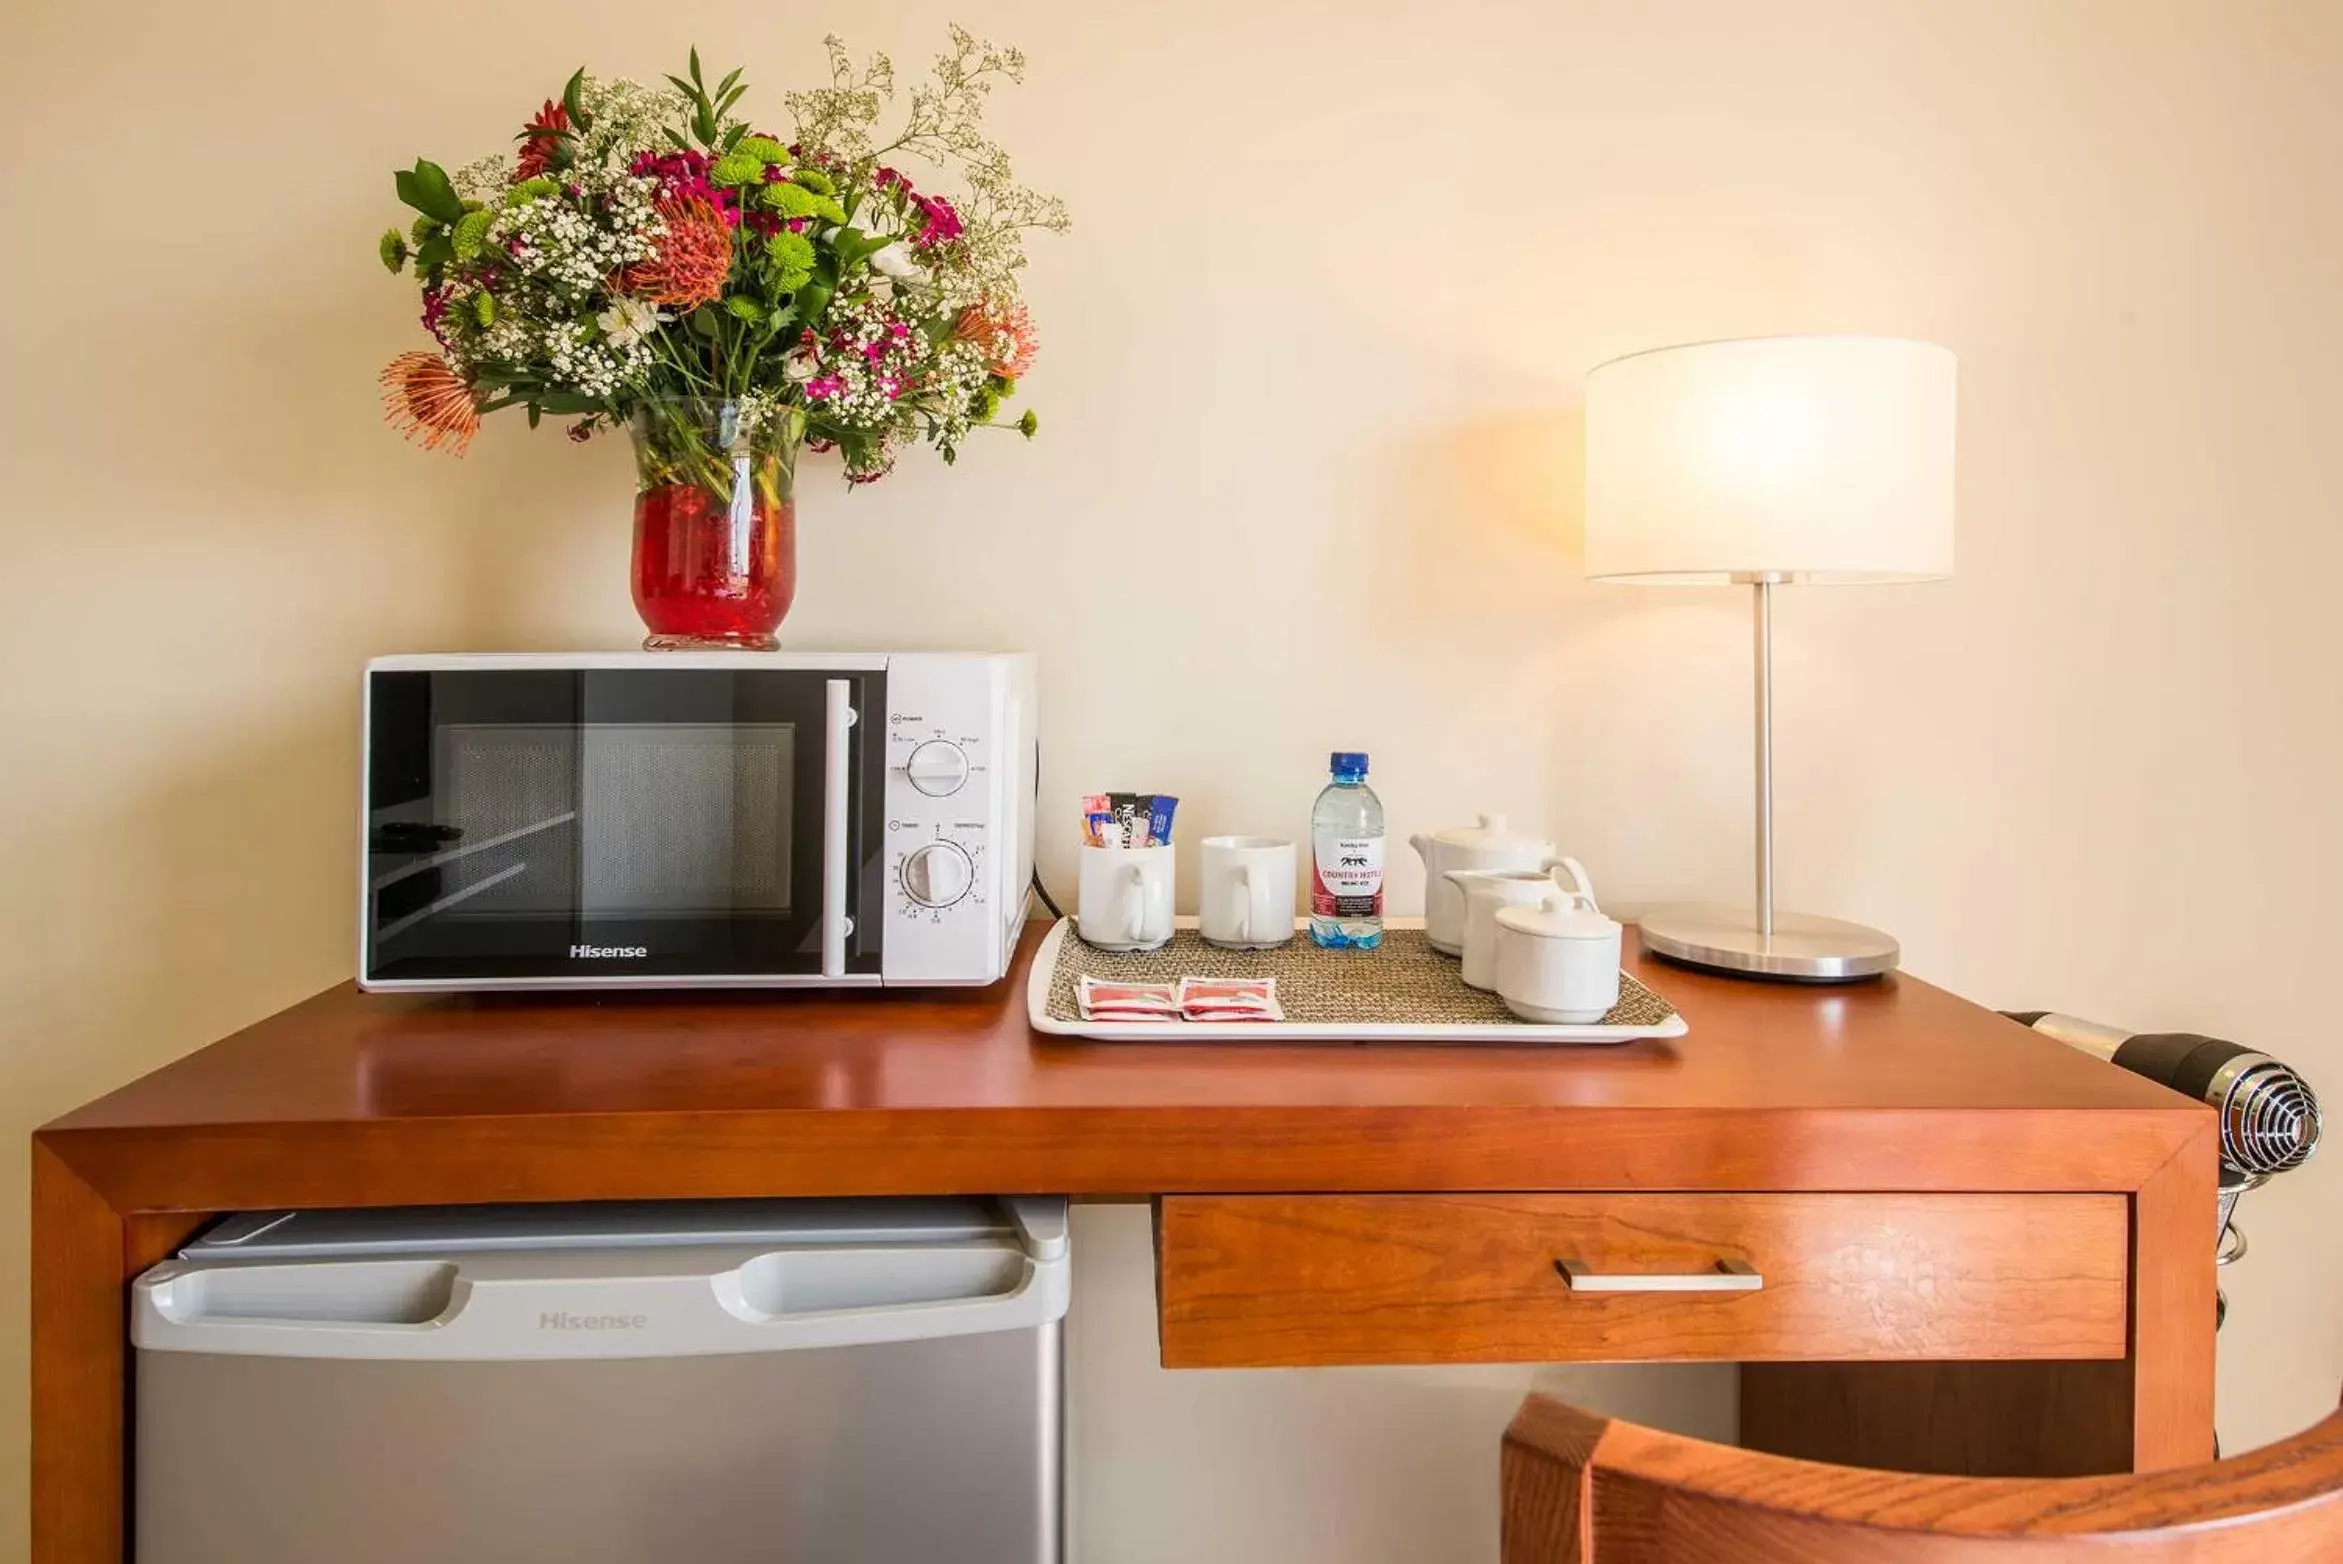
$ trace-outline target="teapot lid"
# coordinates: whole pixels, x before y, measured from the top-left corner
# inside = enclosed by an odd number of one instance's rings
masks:
[[[1499,910],[1495,917],[1500,926],[1537,937],[1563,939],[1608,939],[1622,927],[1594,906],[1590,900],[1576,893],[1545,896],[1539,904],[1507,907]]]
[[[1553,846],[1544,839],[1510,831],[1505,814],[1479,814],[1477,826],[1447,828],[1430,833],[1431,840],[1442,845],[1462,848],[1551,852]]]

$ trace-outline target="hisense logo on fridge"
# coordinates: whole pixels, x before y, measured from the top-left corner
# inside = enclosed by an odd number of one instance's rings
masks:
[[[645,959],[649,953],[646,946],[606,946],[580,943],[569,946],[570,959]]]
[[[543,1311],[539,1316],[538,1329],[553,1331],[624,1331],[646,1329],[648,1316],[641,1314],[619,1315],[582,1315],[559,1311]]]

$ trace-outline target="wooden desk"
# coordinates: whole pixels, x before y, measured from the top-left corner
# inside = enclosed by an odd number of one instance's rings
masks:
[[[1743,1359],[1743,1439],[1774,1451],[1940,1470],[2050,1473],[2177,1465],[2212,1453],[2215,1125],[2212,1112],[1906,976],[1842,990],[1753,985],[1630,959],[1691,1021],[1687,1038],[1604,1049],[1072,1044],[1035,1038],[1023,1020],[1030,937],[1009,982],[987,991],[432,998],[327,991],[48,1125],[33,1144],[33,1535],[40,1564],[112,1564],[124,1541],[125,1283],[214,1213],[245,1209],[508,1201],[945,1193],[1056,1193],[1157,1200],[1165,1360],[1178,1363],[1709,1358]],[[1567,1248],[1609,1267],[1683,1271],[1738,1258],[1769,1272],[1758,1294],[1613,1296],[1573,1291],[1552,1266]]]

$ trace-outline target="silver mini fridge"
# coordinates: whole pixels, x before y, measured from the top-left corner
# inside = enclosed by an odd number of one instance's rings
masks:
[[[934,1564],[1055,1564],[1063,1552],[1063,1324],[1070,1288],[1065,1202],[1014,1200],[748,1202],[259,1214],[230,1220],[136,1282],[131,1320],[136,1360],[133,1529],[138,1564],[399,1564],[544,1559],[569,1564]]]

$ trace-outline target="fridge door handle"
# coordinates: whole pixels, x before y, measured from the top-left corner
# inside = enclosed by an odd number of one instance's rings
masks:
[[[821,934],[821,973],[826,978],[846,975],[848,938],[853,929],[846,907],[850,872],[850,814],[852,775],[849,752],[852,730],[859,717],[851,705],[852,683],[846,679],[826,680],[826,719],[823,798],[823,876]]]
[[[146,1274],[133,1288],[131,1341],[141,1350],[319,1359],[466,1361],[633,1359],[868,1345],[1031,1328],[1064,1318],[1069,1292],[1070,1265],[1063,1255],[1038,1261],[1010,1250],[775,1250],[731,1264],[647,1274],[590,1274],[555,1260],[536,1275],[510,1261],[475,1269],[464,1259],[226,1265],[170,1263]]]

